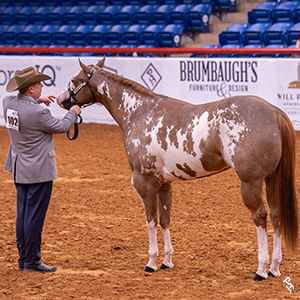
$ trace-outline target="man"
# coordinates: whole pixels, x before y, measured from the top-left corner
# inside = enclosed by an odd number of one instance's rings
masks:
[[[17,193],[17,214],[16,225],[17,245],[19,253],[19,270],[24,270],[28,272],[54,272],[58,268],[47,266],[41,262],[41,258],[40,251],[42,230],[52,191],[53,181],[58,177],[56,165],[55,153],[52,134],[57,133],[65,133],[71,128],[81,111],[79,106],[73,106],[64,117],[63,119],[58,119],[52,116],[49,109],[39,103],[43,103],[48,106],[54,101],[55,97],[51,95],[45,96],[41,96],[43,84],[40,82],[52,78],[39,72],[32,66],[18,72],[8,83],[6,87],[7,92],[19,91],[18,95],[6,96],[3,100],[3,108],[6,125],[10,139],[10,145],[4,167],[7,171],[11,172],[14,180]]]

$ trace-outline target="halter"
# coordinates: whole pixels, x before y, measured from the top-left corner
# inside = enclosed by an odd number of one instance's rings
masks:
[[[89,106],[95,103],[96,102],[96,98],[94,94],[90,85],[89,80],[96,70],[96,68],[92,68],[83,82],[81,83],[72,91],[70,85],[71,85],[71,81],[69,81],[68,86],[69,98],[68,98],[63,101],[63,105],[66,109],[65,105],[69,100],[72,104],[73,105],[77,105],[82,108]],[[93,97],[93,102],[88,104],[81,105],[75,97],[82,88],[87,85]]]
[[[77,87],[72,91],[70,86],[71,82],[72,81],[69,81],[68,86],[69,98],[65,99],[62,104],[67,110],[68,108],[66,104],[69,100],[70,101],[72,105],[71,106],[77,105],[81,108],[83,108],[91,105],[95,103],[96,102],[96,98],[92,90],[89,80],[96,70],[96,68],[92,68],[83,82]],[[93,97],[93,102],[88,104],[85,104],[81,105],[75,97],[82,88],[87,85]],[[67,136],[70,140],[74,140],[77,138],[78,134],[78,124],[81,124],[83,120],[81,116],[82,115],[78,115],[79,121],[77,119],[74,125],[74,134],[72,138],[68,130],[67,135]]]

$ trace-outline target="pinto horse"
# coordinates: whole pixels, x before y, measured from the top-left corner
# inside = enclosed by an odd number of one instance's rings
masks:
[[[81,71],[71,79],[68,85],[57,97],[57,104],[67,109],[76,104],[83,106],[97,102],[103,104],[121,128],[129,164],[132,171],[132,186],[144,204],[149,241],[149,260],[143,271],[152,272],[157,270],[156,261],[158,255],[157,236],[158,212],[160,217],[159,221],[163,231],[165,256],[160,269],[173,268],[172,257],[173,250],[169,232],[172,193],[171,184],[174,181],[190,180],[218,173],[233,167],[241,182],[241,194],[243,202],[250,211],[257,230],[259,266],[253,280],[262,280],[270,276],[280,276],[279,266],[282,259],[281,244],[282,234],[288,249],[296,250],[298,241],[298,210],[295,187],[295,171],[296,137],[291,121],[283,111],[257,96],[236,96],[217,101],[199,105],[194,105],[162,95],[157,94],[135,82],[104,70],[105,57],[95,65],[86,66],[79,60]],[[263,186],[265,182],[267,202],[270,208],[270,216],[274,230],[272,261],[268,274],[266,270],[269,260],[266,224],[267,213],[263,201]]]

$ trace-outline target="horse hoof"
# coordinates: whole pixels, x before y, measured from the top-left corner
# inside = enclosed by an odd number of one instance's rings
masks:
[[[270,277],[275,277],[277,276],[273,275],[269,270],[268,275]]]
[[[162,269],[170,269],[170,267],[166,266],[163,262],[160,268],[160,269],[164,270]]]
[[[254,277],[253,276],[253,280],[257,281],[261,281],[267,279],[261,276],[256,273]]]
[[[143,271],[151,273],[156,271],[154,270],[156,269],[151,268],[146,265],[146,266],[143,270]]]

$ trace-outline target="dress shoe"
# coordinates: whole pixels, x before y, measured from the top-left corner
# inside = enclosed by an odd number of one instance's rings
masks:
[[[43,273],[48,272],[54,272],[58,269],[57,268],[56,266],[52,266],[50,267],[42,263],[38,264],[35,268],[25,268],[23,269],[27,272],[39,272]]]

